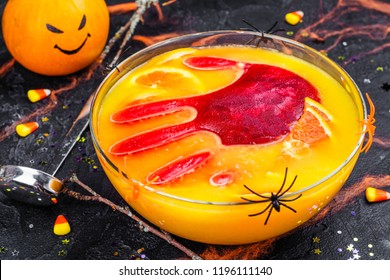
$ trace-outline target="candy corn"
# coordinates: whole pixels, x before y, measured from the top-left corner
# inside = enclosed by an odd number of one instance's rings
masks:
[[[71,230],[70,226],[67,220],[63,215],[59,215],[56,219],[55,221],[53,230],[54,234],[59,235],[64,235],[68,234]]]
[[[51,94],[51,90],[49,89],[30,89],[27,93],[28,99],[32,102],[34,103],[41,100],[45,98]]]
[[[27,122],[29,123],[18,124],[15,129],[17,134],[22,137],[26,137],[27,136],[36,130],[39,126],[40,125],[36,122]]]
[[[302,19],[304,15],[305,14],[301,11],[295,11],[286,14],[285,17],[286,22],[291,25],[297,25]]]
[[[390,199],[390,193],[383,190],[377,189],[370,187],[369,186],[366,190],[366,199],[370,202],[376,202],[388,200]]]

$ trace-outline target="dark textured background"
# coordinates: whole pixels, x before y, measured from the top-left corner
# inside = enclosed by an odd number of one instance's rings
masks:
[[[221,29],[236,29],[247,27],[240,19],[245,19],[261,29],[266,30],[276,21],[290,33],[283,32],[279,35],[297,39],[319,50],[327,50],[329,57],[341,64],[354,79],[363,92],[369,92],[376,106],[376,140],[368,153],[361,155],[351,177],[344,186],[342,196],[336,196],[325,216],[282,237],[276,238],[269,242],[246,246],[211,246],[177,238],[180,242],[199,254],[215,249],[214,257],[241,258],[245,257],[264,259],[390,259],[390,202],[370,204],[365,200],[364,193],[356,187],[365,178],[377,175],[381,178],[389,174],[390,167],[389,144],[390,94],[389,90],[390,74],[389,33],[380,28],[390,26],[390,1],[321,1],[317,0],[303,1],[239,1],[227,0],[221,1],[179,0],[163,8],[165,19],[159,22],[155,8],[151,8],[144,17],[144,23],[137,27],[135,35],[153,36],[173,32],[185,33]],[[147,259],[176,259],[187,258],[182,252],[151,234],[141,232],[134,221],[101,203],[80,201],[65,196],[61,203],[52,207],[44,208],[29,206],[10,200],[0,193],[0,259],[132,259],[136,250],[143,248]],[[0,142],[0,164],[19,164],[44,170],[54,156],[63,136],[69,128],[86,100],[102,80],[104,71],[97,70],[91,79],[82,81],[74,88],[57,95],[58,103],[53,109],[29,119],[40,122],[41,128],[24,139],[15,134],[7,132],[12,123],[48,105],[49,99],[33,104],[26,97],[26,90],[36,88],[58,89],[67,85],[71,79],[82,75],[86,70],[64,77],[47,77],[32,73],[16,63],[0,76],[0,137],[5,135]],[[88,129],[83,136],[85,141],[79,141],[57,176],[65,179],[75,172],[79,178],[102,195],[121,205],[123,201],[117,194],[101,169],[92,146],[90,134]],[[66,236],[55,236],[52,230],[54,221],[58,214],[65,214],[73,230]],[[301,9],[305,14],[303,22],[294,27],[284,23],[285,12]],[[132,13],[111,16],[110,38],[119,27],[125,23]],[[299,31],[306,28],[318,34],[332,35],[335,30],[339,32],[323,41],[300,36]],[[0,65],[5,65],[11,58],[1,37],[0,42]],[[140,41],[130,41],[127,55],[144,47]],[[126,1],[107,1],[108,6]],[[5,0],[0,2],[0,13],[4,10]],[[106,60],[111,60],[116,48]],[[386,190],[390,191],[390,186],[382,186]]]

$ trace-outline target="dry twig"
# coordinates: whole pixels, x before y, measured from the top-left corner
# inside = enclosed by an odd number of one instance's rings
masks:
[[[131,38],[134,32],[136,27],[141,20],[143,15],[148,8],[153,4],[158,4],[158,0],[136,0],[136,6],[138,7],[132,16],[126,24],[118,30],[116,34],[112,38],[105,49],[102,54],[102,60],[105,57],[112,47],[112,45],[116,42],[117,38],[120,38],[127,29],[127,31],[123,40],[115,56],[107,68],[111,69],[115,67],[127,43]]]
[[[71,190],[65,187],[64,194],[65,194],[76,199],[86,201],[95,201],[103,203],[109,206],[114,210],[118,211],[124,214],[132,219],[138,223],[140,229],[145,232],[149,232],[159,237],[183,252],[192,259],[197,260],[203,259],[198,255],[180,243],[175,240],[170,234],[164,231],[161,231],[149,225],[134,214],[131,211],[128,207],[123,207],[119,206],[107,199],[103,197],[97,193],[87,185],[80,181],[75,173],[69,179],[69,181],[75,183],[91,194],[92,195],[84,195],[80,193]]]

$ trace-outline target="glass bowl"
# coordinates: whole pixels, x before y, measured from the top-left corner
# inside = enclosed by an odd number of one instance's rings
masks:
[[[364,139],[366,112],[366,107],[361,93],[352,79],[341,67],[321,53],[301,43],[278,36],[247,31],[213,31],[187,35],[167,40],[146,48],[127,58],[115,69],[110,72],[98,89],[93,101],[90,118],[91,132],[94,146],[103,169],[116,190],[133,209],[156,226],[175,235],[195,241],[212,244],[246,244],[260,241],[286,233],[302,225],[327,205],[337,193],[350,175],[359,156]],[[147,124],[139,132],[132,132],[136,136],[153,129],[157,117],[159,130],[165,128],[164,119],[175,122],[176,110],[155,117],[152,111],[167,106],[157,102],[164,99],[191,99],[191,95],[206,95],[220,90],[223,86],[216,84],[214,90],[199,88],[190,93],[194,84],[205,71],[194,67],[188,71],[172,71],[176,75],[189,79],[188,91],[181,93],[179,82],[171,84],[172,90],[159,90],[158,86],[150,86],[150,95],[144,94],[141,99],[136,87],[128,87],[131,75],[148,74],[149,61],[155,61],[151,67],[164,74],[172,68],[160,66],[173,59],[193,55],[192,50],[202,51],[206,54],[216,46],[229,48],[226,54],[229,59],[227,65],[233,60],[242,60],[234,66],[250,65],[246,52],[234,48],[242,47],[254,51],[261,51],[260,55],[256,56],[254,64],[274,64],[278,67],[287,69],[311,83],[318,91],[324,107],[348,101],[349,106],[340,105],[330,110],[334,118],[334,132],[325,141],[297,147],[288,138],[288,134],[268,143],[224,145],[220,143],[215,144],[215,134],[196,131],[184,139],[175,139],[144,151],[142,147],[149,137],[133,140],[140,149],[128,154],[113,154],[110,146],[114,139],[126,138],[127,128]],[[132,105],[136,106],[156,102],[156,106],[146,109],[148,118],[122,123],[112,123],[105,110],[110,106],[117,111]],[[177,171],[181,174],[171,182],[157,182],[167,171],[171,175]],[[187,122],[202,115],[196,111],[189,120],[192,110],[183,111]],[[216,70],[211,67],[205,75],[209,75],[213,71],[229,71],[225,69]],[[145,170],[157,174],[154,179],[146,175]],[[210,141],[214,146],[202,144],[200,138]],[[221,80],[228,79],[226,72],[221,72]],[[120,100],[113,102],[111,98],[115,93]],[[167,168],[162,162],[175,162]],[[241,73],[233,77],[233,83],[238,80]],[[344,127],[336,128],[342,122]],[[249,115],[249,110],[241,114]],[[282,79],[279,84],[287,83]],[[114,131],[107,130],[109,125]],[[186,165],[191,167],[185,172]],[[199,166],[196,161],[203,162]],[[349,142],[343,142],[347,137]],[[310,160],[306,158],[310,153]]]

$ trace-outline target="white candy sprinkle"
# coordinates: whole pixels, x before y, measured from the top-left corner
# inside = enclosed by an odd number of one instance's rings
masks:
[[[371,83],[370,79],[365,78],[363,82],[366,84],[370,84]]]

